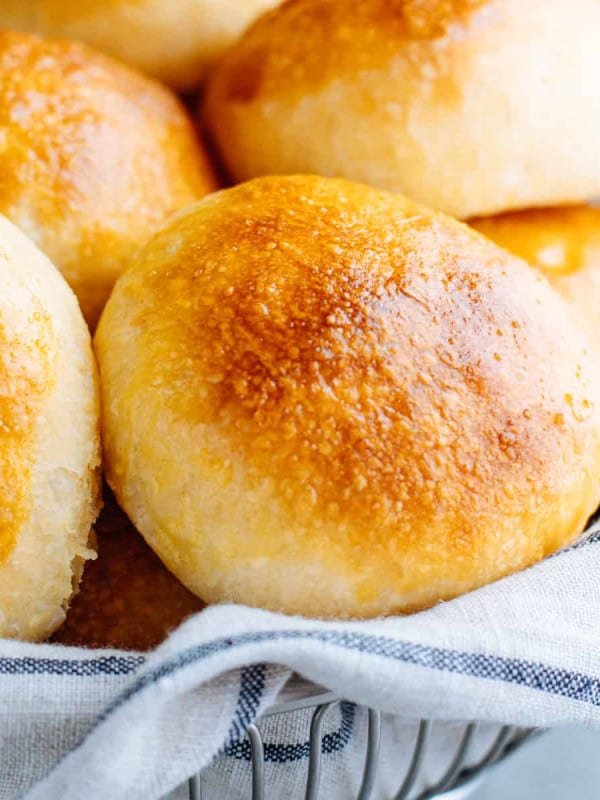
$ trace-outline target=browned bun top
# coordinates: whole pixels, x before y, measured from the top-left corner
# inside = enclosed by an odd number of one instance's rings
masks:
[[[549,3],[544,0],[290,0],[259,19],[220,61],[209,81],[202,114],[228,170],[237,181],[268,174],[314,173],[351,179],[403,194],[461,218],[516,208],[582,201],[600,192],[600,169],[595,148],[600,134],[600,96],[596,86],[600,60],[596,32],[600,24],[600,8],[595,0]]]
[[[591,344],[600,352],[600,316],[598,312],[600,301],[600,208],[588,206],[566,206],[562,207],[529,210],[473,219],[469,224],[501,246],[521,257],[542,271],[566,301],[576,322],[587,334]]]
[[[422,605],[478,585],[532,562],[576,537],[599,500],[600,415],[597,364],[557,296],[540,275],[465,226],[397,196],[342,181],[310,177],[264,178],[215,195],[175,218],[143,250],[110,299],[96,338],[105,402],[107,472],[119,498],[144,535],[181,579],[205,599],[235,599],[304,613],[361,615]],[[310,599],[298,578],[310,568],[320,596]],[[313,574],[317,567],[330,577],[330,589]],[[256,564],[262,557],[270,570],[268,580]]]
[[[0,211],[21,227],[58,266],[76,292],[89,323],[94,324],[113,284],[131,255],[171,213],[196,200],[216,186],[214,176],[191,123],[177,98],[162,86],[83,45],[0,30]]]
[[[587,205],[574,205],[551,208],[530,209],[487,217],[474,218],[468,221],[470,225],[501,246],[514,253],[542,271],[550,279],[577,272],[596,265],[600,266],[600,208]]]

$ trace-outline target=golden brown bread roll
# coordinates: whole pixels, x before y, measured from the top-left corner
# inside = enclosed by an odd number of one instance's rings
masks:
[[[98,558],[87,563],[78,594],[73,599],[65,622],[53,637],[53,641],[65,645],[93,647],[107,647],[145,651],[156,647],[189,615],[202,609],[202,602],[187,590],[165,567],[130,523],[107,491],[102,513],[96,524]]]
[[[348,178],[400,193],[462,218],[510,209],[582,201],[600,192],[600,159],[596,156],[600,134],[599,49],[600,5],[594,0],[549,3],[543,0],[290,0],[255,23],[217,67],[208,88],[204,117],[227,168],[237,181],[265,174],[315,173]]]
[[[0,215],[0,449],[0,638],[44,639],[63,621],[69,600],[78,583],[84,560],[94,555],[89,546],[91,527],[99,508],[100,456],[97,378],[88,330],[73,294],[55,268],[18,229]]]
[[[600,209],[589,206],[572,206],[547,209],[530,210],[471,220],[469,224],[503,247],[521,257],[542,271],[568,304],[573,317],[587,334],[591,343],[600,351]]]
[[[193,89],[199,84],[208,68],[248,25],[263,11],[274,6],[279,0],[2,0],[0,7],[0,26],[84,41],[149,73],[180,90]]]
[[[100,368],[107,477],[122,507],[171,571],[205,601],[238,601],[277,610],[326,617],[362,617],[420,608],[519,570],[576,539],[600,498],[600,364],[544,277],[465,226],[398,196],[343,181],[313,177],[262,178],[211,196],[173,218],[139,254],[133,266],[118,280],[94,338]]]
[[[115,280],[131,255],[170,214],[214,189],[214,178],[191,124],[179,101],[167,89],[82,45],[5,31],[0,33],[0,210],[21,228],[53,260],[77,294],[87,321],[94,326]]]

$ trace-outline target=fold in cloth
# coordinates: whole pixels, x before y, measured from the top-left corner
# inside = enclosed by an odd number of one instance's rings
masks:
[[[356,704],[385,711],[383,757],[375,798],[388,798],[399,785],[417,719],[437,719],[425,779],[434,780],[467,720],[484,722],[471,755],[475,761],[502,722],[527,727],[549,727],[572,723],[600,728],[600,526],[594,525],[587,540],[523,572],[415,615],[349,623],[325,622],[284,616],[239,606],[214,606],[192,617],[152,654],[101,651],[0,641],[0,798],[35,800],[154,800],[168,795],[194,773],[206,768],[205,794],[208,799],[249,798],[250,764],[244,729],[271,706],[294,673],[332,691],[345,701],[328,715],[323,744],[323,797],[347,800],[358,784],[364,755],[365,711]],[[301,797],[305,781],[309,711],[268,718],[264,726],[267,785],[273,797]]]

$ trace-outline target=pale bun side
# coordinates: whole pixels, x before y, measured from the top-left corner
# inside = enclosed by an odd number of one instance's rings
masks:
[[[0,528],[0,636],[36,640],[45,638],[63,622],[68,603],[79,582],[84,561],[94,555],[90,545],[91,528],[100,507],[99,487],[100,477],[99,403],[96,370],[88,331],[75,297],[55,268],[17,228],[0,215],[0,270],[3,288],[0,298],[0,403],[3,424],[0,430],[0,507],[3,519]]]
[[[470,220],[469,224],[498,244],[529,262],[544,274],[568,304],[573,318],[584,331],[595,348],[600,351],[600,208],[580,205],[522,211]]]
[[[4,0],[0,5],[0,26],[85,42],[148,73],[180,91],[195,89],[202,82],[208,69],[259,14],[275,5],[280,0],[135,0],[102,0]]]
[[[398,196],[342,181],[313,177],[263,178],[213,195],[178,215],[139,253],[135,264],[117,283],[94,338],[101,376],[106,473],[121,505],[170,570],[206,602],[234,601],[318,617],[363,617],[422,608],[523,568],[576,539],[600,500],[600,365],[556,294],[540,274],[463,225]]]
[[[600,5],[594,0],[555,2],[537,0],[458,0],[417,3],[403,0],[291,0],[259,20],[217,66],[208,87],[202,116],[232,177],[238,181],[266,174],[314,173],[349,178],[405,195],[461,218],[511,209],[583,201],[600,192],[600,159],[596,156],[600,134],[599,49]]]
[[[76,293],[88,323],[94,327],[113,284],[135,250],[145,242],[170,214],[216,188],[214,175],[191,122],[176,96],[158,83],[81,44],[8,31],[0,31],[0,211],[18,225],[58,267]]]

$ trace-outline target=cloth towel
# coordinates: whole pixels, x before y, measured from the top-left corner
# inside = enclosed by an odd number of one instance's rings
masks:
[[[323,746],[323,799],[350,800],[359,780],[364,750],[365,706],[385,711],[384,760],[374,798],[390,798],[402,780],[401,748],[414,734],[416,719],[440,720],[435,746],[441,754],[457,734],[460,720],[478,720],[491,737],[499,722],[534,728],[573,724],[600,728],[600,526],[595,524],[588,539],[519,574],[415,615],[359,622],[321,622],[229,605],[211,607],[188,620],[151,654],[87,650],[0,640],[0,799],[5,800],[153,800],[167,796],[186,797],[180,785],[194,773],[207,768],[203,800],[245,800],[251,796],[249,746],[243,731],[272,705],[295,673],[344,699],[328,718]],[[300,798],[305,781],[309,711],[268,718],[264,731],[268,797]]]

